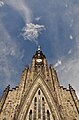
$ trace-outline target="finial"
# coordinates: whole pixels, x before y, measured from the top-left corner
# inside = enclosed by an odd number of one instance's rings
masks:
[[[38,51],[40,51],[40,47],[41,48],[39,44],[38,46]]]

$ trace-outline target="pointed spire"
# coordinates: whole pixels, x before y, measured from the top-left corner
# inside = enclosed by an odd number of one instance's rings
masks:
[[[40,59],[46,58],[44,54],[42,52],[40,45],[38,45],[37,48],[37,50],[34,56],[32,57],[35,58],[42,58]]]
[[[41,48],[39,44],[38,46],[38,50],[39,52]]]

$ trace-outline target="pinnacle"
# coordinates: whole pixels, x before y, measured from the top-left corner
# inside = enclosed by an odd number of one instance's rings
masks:
[[[38,50],[39,52],[41,48],[39,44],[38,46]]]

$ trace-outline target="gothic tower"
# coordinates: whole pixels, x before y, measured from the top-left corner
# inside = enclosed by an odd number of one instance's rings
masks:
[[[29,69],[29,66],[27,64],[22,74],[19,86],[16,87],[12,89],[10,89],[10,86],[7,87],[4,92],[1,99],[0,104],[0,120],[79,120],[79,101],[77,97],[74,89],[69,85],[69,89],[67,89],[62,86],[60,86],[55,69],[54,70],[53,65],[50,65],[50,67],[48,67],[47,61],[45,56],[41,50],[39,46],[35,54],[32,59],[31,67]]]

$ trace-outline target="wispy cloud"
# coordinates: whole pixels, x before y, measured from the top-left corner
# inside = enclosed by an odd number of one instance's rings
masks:
[[[68,87],[68,84],[71,84],[72,86],[77,92],[78,98],[79,96],[79,57],[76,56],[79,56],[79,53],[75,53],[72,57],[71,55],[71,58],[66,58],[66,56],[63,60],[63,64],[62,62],[61,66],[56,67],[56,68],[58,72],[57,71],[59,79],[61,83],[62,84],[66,87]]]
[[[31,10],[27,4],[28,3],[24,0],[19,0],[19,3],[18,0],[7,0],[9,1],[5,1],[5,3],[13,7],[13,9],[14,9],[20,13],[23,18],[25,22],[25,25],[27,26],[23,27],[22,31],[22,35],[26,41],[27,40],[32,41],[36,43],[37,44],[38,44],[37,37],[38,39],[40,32],[41,34],[41,31],[45,29],[44,25],[34,24],[32,22],[32,14],[33,14]],[[38,21],[39,21],[41,17],[36,17],[35,20]]]
[[[48,31],[49,31],[46,37],[49,41],[51,43],[53,54],[57,57],[56,69],[58,69],[58,75],[61,82],[65,86],[67,86],[70,82],[75,89],[76,89],[78,94],[79,94],[79,87],[78,89],[79,81],[79,67],[78,69],[79,63],[79,48],[74,50],[73,51],[72,44],[73,43],[75,43],[73,47],[79,47],[79,4],[78,0],[76,2],[67,0],[68,1],[64,0],[56,0],[56,3],[55,0],[49,1],[47,0],[42,2],[38,1],[36,4],[36,1],[28,2],[32,8],[33,11],[32,12],[27,3],[23,0],[4,0],[6,4],[10,5],[11,7],[17,11],[22,16],[24,20],[26,25],[24,28],[23,32],[23,36],[25,40],[33,41],[37,43],[38,42],[37,39],[41,31],[37,33],[37,29],[33,26],[32,19],[32,13],[33,12],[36,14],[36,16],[43,16],[43,22],[44,20],[46,25],[47,23]],[[12,55],[10,56],[14,56],[17,58],[17,55],[21,53],[18,53],[16,56],[17,46],[13,43],[13,46],[11,46],[10,51],[5,46],[5,43],[3,48],[6,48],[1,50],[5,53],[4,51],[7,51],[5,56]],[[7,76],[9,73],[7,75],[6,70],[11,71],[7,65],[8,64],[8,60],[7,58],[3,57],[5,58],[1,60],[5,60],[6,59],[6,68],[5,72]],[[65,56],[63,61],[61,64],[61,61],[57,59],[63,56],[63,55]],[[41,17],[37,17],[33,20],[39,21]],[[31,28],[27,26],[30,25],[31,27]],[[45,9],[44,7],[41,7],[45,5]],[[52,48],[54,48],[54,50],[53,50]],[[40,3],[40,8],[39,6]],[[76,42],[71,42],[74,41]],[[12,47],[15,46],[16,46],[16,47]],[[64,55],[67,54],[66,56]],[[38,11],[37,9],[38,7]],[[68,54],[69,56],[67,56]],[[68,57],[70,56],[70,58]],[[28,30],[29,29],[31,30]]]
[[[0,1],[0,6],[1,8],[4,4],[4,2],[2,1]]]
[[[23,54],[24,56],[22,49],[21,51],[18,45],[16,40],[14,40],[17,36],[12,37],[10,34],[10,33],[5,25],[3,24],[1,18],[0,20],[0,80],[1,84],[0,85],[0,89],[3,89],[3,87],[5,88],[9,83],[11,86],[12,87],[16,84],[18,83],[14,80],[13,82],[13,79],[17,79],[17,76],[19,80],[19,78],[18,74],[20,67],[17,67],[17,65],[19,65],[22,61],[23,56],[24,58]],[[3,4],[2,0],[0,3],[1,7],[5,2],[5,6],[6,4],[19,13],[22,17],[25,23],[26,24],[27,24],[23,29],[23,36],[24,38],[34,42],[37,43],[36,39],[37,39],[39,35],[44,28],[44,26],[42,25],[35,24],[37,25],[35,25],[31,23],[32,19],[32,13],[30,9],[25,1],[26,0],[18,0],[20,1],[16,0],[3,0],[4,2]],[[6,25],[8,22],[9,21],[6,21]],[[15,63],[16,61],[16,65]]]
[[[37,43],[35,44],[38,44],[37,38],[38,38],[40,33],[41,33],[42,30],[45,30],[45,26],[43,25],[41,25],[29,23],[29,24],[26,25],[22,30],[22,35],[26,41],[27,40]]]
[[[54,66],[55,68],[62,64],[61,60],[58,60],[56,64]]]
[[[68,52],[68,54],[71,54],[72,53],[72,49],[71,48]]]
[[[32,19],[32,13],[30,9],[25,1],[26,0],[18,0],[20,1],[16,0],[6,0],[8,1],[5,0],[5,3],[9,5],[19,12],[19,15],[20,13],[23,18],[25,22],[25,24],[28,23],[30,23]]]
[[[77,93],[79,97],[79,49],[77,49],[79,46],[79,1],[77,0],[76,2],[72,1],[65,1],[61,0],[61,4],[59,0],[55,1],[57,2],[53,1],[49,3],[49,5],[50,7],[52,3],[52,7],[49,8],[49,9],[50,10],[45,12],[49,13],[47,17],[48,17],[47,20],[49,19],[50,24],[50,28],[49,32],[51,32],[52,39],[50,40],[51,42],[52,47],[56,48],[54,50],[52,49],[53,54],[57,57],[57,61],[59,57],[64,58],[62,63],[61,65],[61,61],[59,65],[59,60],[55,65],[58,72],[58,77],[61,83],[62,84],[67,87],[68,87],[69,82],[77,92]],[[46,7],[48,8],[48,6]],[[47,8],[46,10],[48,10]],[[56,12],[53,12],[54,11]]]
[[[40,17],[36,17],[35,20],[38,21],[42,18]]]
[[[71,34],[69,37],[72,41],[73,37]]]
[[[19,47],[13,40],[13,38],[11,38],[11,37],[8,33],[4,26],[1,24],[0,25],[0,84],[1,82],[0,86],[0,90],[1,89],[5,88],[8,84],[10,84],[12,88],[15,84],[15,81],[12,80],[17,77],[14,76],[17,76],[18,69],[17,69],[16,65],[20,63],[18,62],[22,62],[21,61],[23,57],[23,51],[22,53]],[[17,63],[15,66],[15,62],[13,61],[17,61]],[[19,58],[19,61],[18,60]]]

